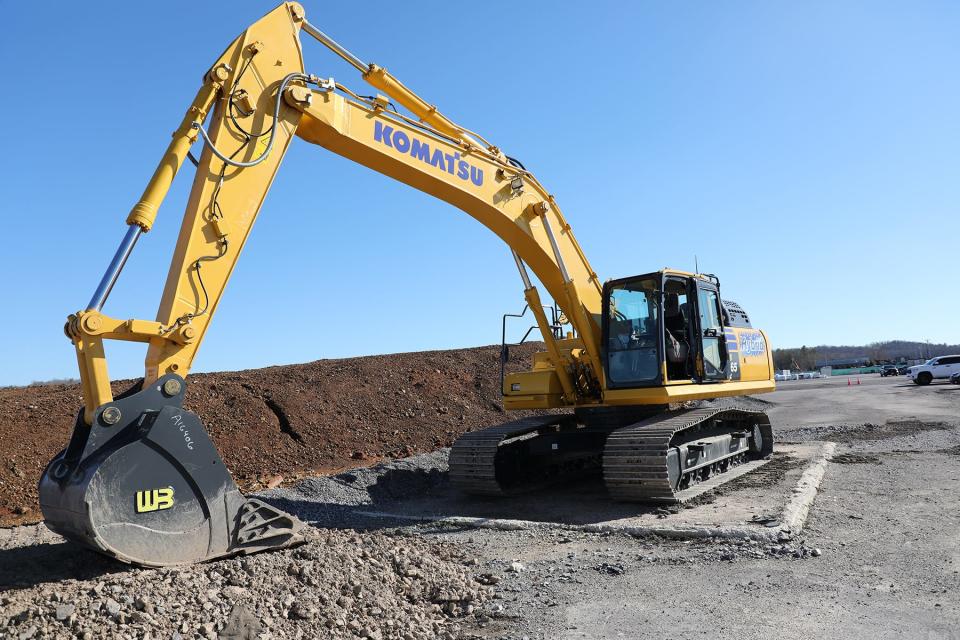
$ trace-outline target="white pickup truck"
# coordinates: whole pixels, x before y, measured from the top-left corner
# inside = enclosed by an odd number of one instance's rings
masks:
[[[950,355],[933,358],[921,365],[910,366],[907,372],[907,376],[917,384],[922,385],[927,385],[935,379],[950,379],[953,374],[960,372],[960,355]]]

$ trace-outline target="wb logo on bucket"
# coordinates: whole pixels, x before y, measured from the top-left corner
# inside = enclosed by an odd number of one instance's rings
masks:
[[[143,513],[161,510],[170,508],[174,503],[174,490],[171,486],[166,488],[140,491],[136,492],[136,513]]]

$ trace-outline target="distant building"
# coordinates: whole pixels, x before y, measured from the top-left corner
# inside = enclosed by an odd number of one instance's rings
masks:
[[[847,358],[827,360],[821,360],[816,362],[816,368],[831,367],[837,369],[843,369],[869,366],[872,362],[870,358],[862,357],[864,358]]]

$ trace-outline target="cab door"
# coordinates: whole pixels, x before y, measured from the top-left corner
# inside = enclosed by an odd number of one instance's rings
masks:
[[[704,381],[727,379],[728,354],[726,348],[726,341],[723,330],[721,309],[718,289],[713,285],[702,282],[697,282],[698,329],[699,333],[700,349],[699,367],[701,376]]]

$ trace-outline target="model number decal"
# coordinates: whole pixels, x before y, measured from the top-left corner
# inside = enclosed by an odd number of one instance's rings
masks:
[[[742,331],[739,336],[739,351],[742,356],[753,356],[764,355],[766,352],[766,345],[762,334],[758,331]]]
[[[170,417],[175,427],[182,433],[187,449],[193,451],[193,441],[190,435],[190,431],[187,429],[185,424],[181,415],[179,414]]]

